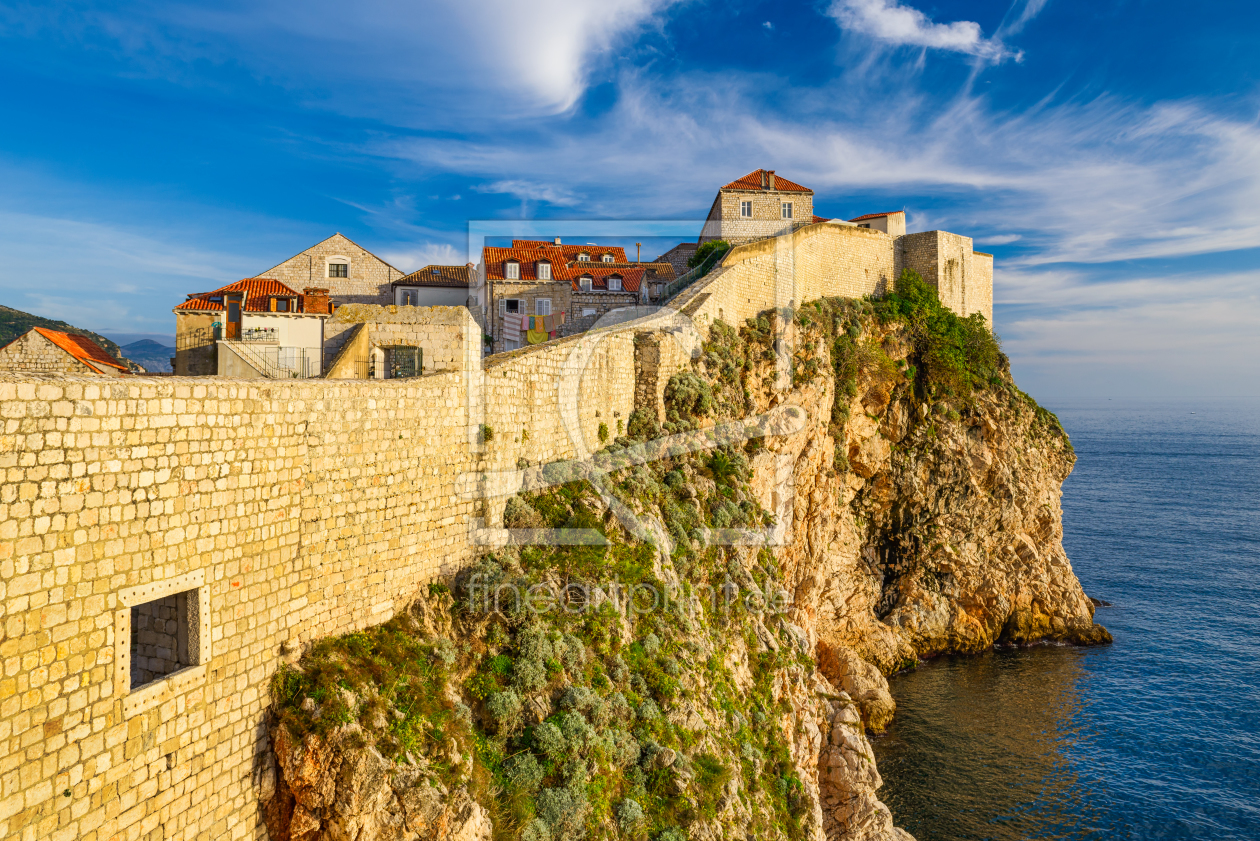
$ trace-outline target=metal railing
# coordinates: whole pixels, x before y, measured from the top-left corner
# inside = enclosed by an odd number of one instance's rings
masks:
[[[242,329],[241,334],[240,341],[255,343],[269,343],[274,344],[278,343],[277,329],[268,327],[253,327],[255,328]]]
[[[306,348],[250,345],[243,341],[231,340],[226,342],[237,354],[266,378],[281,379],[318,377],[321,372],[321,364],[322,350],[318,348]]]
[[[176,350],[187,350],[209,346],[222,338],[220,324],[215,324],[211,327],[189,330],[177,335],[176,340]]]
[[[730,250],[725,250],[715,250],[698,265],[665,286],[656,304],[664,305],[695,282],[708,274]]]

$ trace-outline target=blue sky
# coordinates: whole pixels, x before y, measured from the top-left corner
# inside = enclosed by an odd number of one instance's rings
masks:
[[[842,0],[796,3],[591,0],[403,2],[17,3],[0,1],[0,100],[6,120],[0,133],[0,302],[114,335],[174,332],[170,307],[189,293],[260,272],[337,230],[406,270],[434,261],[463,261],[469,219],[686,219],[704,217],[717,186],[762,166],[816,189],[816,213],[836,217],[904,207],[911,230],[945,229],[968,235],[996,256],[995,321],[1022,385],[1038,397],[1260,394],[1260,124],[1260,8],[1244,2],[1215,2],[1209,15],[1173,2]]]

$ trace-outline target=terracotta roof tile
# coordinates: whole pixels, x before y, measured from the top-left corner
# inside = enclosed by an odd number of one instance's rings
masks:
[[[904,214],[904,211],[892,211],[894,212],[876,213],[867,214],[848,220],[851,222],[857,222],[877,218],[901,214]]]
[[[722,190],[769,190],[769,188],[763,185],[763,174],[767,176],[766,180],[768,184],[768,176],[772,171],[759,169],[723,186]],[[796,192],[813,193],[812,189],[804,187],[776,174],[774,192]]]
[[[645,270],[640,268],[607,268],[594,263],[589,264],[576,264],[583,268],[574,269],[574,275],[571,282],[573,291],[581,291],[579,282],[584,277],[590,276],[592,280],[592,289],[598,291],[607,291],[607,279],[618,274],[622,279],[622,292],[637,293],[640,289]]]
[[[606,246],[566,245],[559,246],[543,241],[515,240],[511,248],[487,247],[483,249],[483,261],[486,267],[486,275],[489,280],[507,280],[504,265],[512,259],[520,263],[520,281],[537,280],[537,266],[539,262],[550,262],[553,281],[572,280],[578,267],[609,265],[600,261],[605,253],[613,257],[613,265],[629,263],[623,248]],[[577,257],[582,254],[589,254],[593,259],[589,262],[578,262]]]
[[[91,339],[81,335],[71,334],[38,327],[32,329],[80,361],[97,370],[103,365],[128,372],[127,366],[119,362]]]
[[[467,288],[470,284],[471,272],[469,265],[428,265],[393,282],[391,286],[418,286]]]
[[[812,219],[812,223],[817,224],[825,222],[830,221],[830,218],[818,216],[813,214]]]
[[[175,311],[222,311],[225,305],[220,301],[209,300],[214,297],[222,298],[225,294],[242,293],[244,300],[243,312],[270,312],[270,297],[294,297],[298,302],[295,312],[302,312],[304,308],[304,297],[283,283],[270,278],[260,277],[243,279],[210,292],[196,293],[175,307]]]

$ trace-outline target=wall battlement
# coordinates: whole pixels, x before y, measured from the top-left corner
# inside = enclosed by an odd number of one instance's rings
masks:
[[[382,622],[402,607],[424,583],[466,565],[519,478],[518,464],[582,457],[597,449],[601,423],[616,435],[635,407],[658,407],[666,380],[689,363],[699,337],[716,318],[735,324],[769,308],[794,306],[821,296],[882,294],[903,267],[931,259],[878,231],[823,224],[733,249],[719,269],[676,299],[677,310],[482,360],[474,343],[463,343],[463,367],[407,380],[247,380],[130,377],[114,380],[63,375],[0,376],[0,622],[0,837],[28,839],[266,839],[262,813],[276,785],[264,728],[269,678],[304,642]],[[147,667],[129,667],[133,620]],[[196,616],[183,642],[168,628],[183,612]],[[967,308],[986,306],[967,284]],[[950,259],[971,251],[960,236]],[[166,676],[134,689],[133,684],[161,672]]]

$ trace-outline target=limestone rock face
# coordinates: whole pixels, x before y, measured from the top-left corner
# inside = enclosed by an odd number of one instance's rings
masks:
[[[767,449],[756,461],[762,505],[771,508],[778,487],[768,466],[785,457],[792,462],[791,539],[776,552],[787,579],[795,584],[794,621],[817,638],[820,668],[859,701],[869,726],[879,730],[891,712],[882,710],[886,688],[844,652],[851,649],[886,675],[931,654],[979,652],[998,644],[1024,644],[1044,639],[1089,645],[1111,641],[1106,630],[1093,622],[1093,606],[1075,576],[1062,545],[1061,485],[1075,462],[1074,452],[1055,419],[1011,387],[980,392],[968,406],[930,408],[887,372],[860,370],[853,396],[845,400],[848,418],[838,441],[832,421],[836,384],[825,361],[820,376],[785,395],[754,395],[757,411],[785,403],[803,408],[809,421],[797,434],[767,441]],[[862,337],[881,346],[893,360],[904,359],[911,349],[895,331]]]
[[[490,841],[493,829],[488,813],[462,788],[451,791],[431,781],[422,769],[400,766],[386,760],[374,748],[357,746],[355,725],[338,728],[325,737],[310,733],[298,741],[283,725],[272,728],[273,748],[281,772],[279,785],[266,810],[271,841]]]

